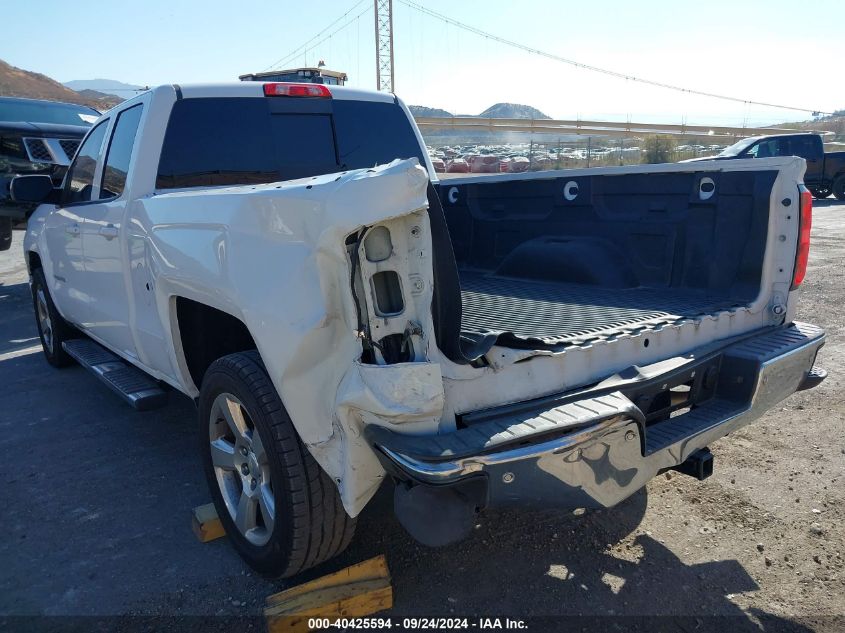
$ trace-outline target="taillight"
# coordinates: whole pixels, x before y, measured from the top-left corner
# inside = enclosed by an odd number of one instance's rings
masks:
[[[264,96],[310,97],[327,98],[332,98],[331,92],[325,85],[317,84],[281,83],[267,83],[263,84]]]
[[[803,282],[806,272],[809,254],[812,219],[812,194],[804,185],[800,185],[799,232],[795,261],[793,279],[790,290],[795,289]]]

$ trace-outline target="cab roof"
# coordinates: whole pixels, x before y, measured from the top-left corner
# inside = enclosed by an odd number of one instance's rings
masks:
[[[183,98],[243,97],[265,97],[263,86],[268,83],[298,83],[296,82],[280,82],[240,81],[236,82],[196,84],[177,84],[158,86],[152,90],[157,91],[176,91]],[[329,85],[325,86],[331,93],[333,99],[348,100],[382,102],[393,102],[397,99],[394,94],[345,86]],[[316,84],[305,83],[304,85],[312,86]]]

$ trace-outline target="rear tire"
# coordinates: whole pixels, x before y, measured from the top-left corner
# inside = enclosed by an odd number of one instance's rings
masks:
[[[845,173],[836,178],[832,186],[832,192],[835,198],[840,201],[845,200]]]
[[[213,362],[203,378],[199,401],[200,448],[207,480],[218,515],[233,546],[248,564],[261,573],[285,577],[294,575],[334,557],[347,547],[354,533],[355,521],[345,513],[336,484],[321,468],[301,441],[257,353],[251,351],[228,355]]]
[[[39,336],[46,359],[53,366],[58,368],[65,367],[73,363],[73,359],[66,353],[62,345],[65,341],[79,337],[78,332],[60,316],[49,293],[42,268],[37,268],[32,273],[32,281],[31,286],[36,320]]]

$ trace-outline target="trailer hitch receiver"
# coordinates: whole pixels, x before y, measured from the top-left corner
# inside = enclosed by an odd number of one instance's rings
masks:
[[[710,449],[705,447],[694,452],[682,463],[672,468],[684,474],[691,476],[701,481],[711,476],[713,472],[714,461]]]

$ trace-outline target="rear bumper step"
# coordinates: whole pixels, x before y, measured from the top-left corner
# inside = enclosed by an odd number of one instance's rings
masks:
[[[159,384],[142,371],[123,360],[91,339],[80,338],[64,342],[63,347],[70,356],[95,375],[136,410],[144,411],[164,406],[167,402],[168,394]]]
[[[806,376],[799,386],[798,391],[808,390],[817,386],[826,379],[828,372],[824,369],[817,367],[813,367]]]
[[[669,374],[618,387],[615,392],[554,397],[464,416],[468,426],[448,434],[424,437],[403,435],[371,424],[364,432],[388,471],[407,485],[435,486],[444,490],[471,480],[485,482],[484,494],[462,495],[474,506],[521,504],[575,508],[612,506],[634,493],[656,474],[667,469],[696,469],[693,475],[703,479],[713,462],[700,451],[716,440],[760,417],[770,408],[800,388],[820,383],[822,372],[813,369],[816,355],[825,338],[824,331],[813,325],[798,323],[756,335],[694,360]],[[672,380],[686,380],[691,390],[704,395],[693,401],[687,413],[676,409],[657,420],[648,416],[634,402],[653,402],[654,392],[672,386]],[[695,376],[707,375],[700,386]]]

